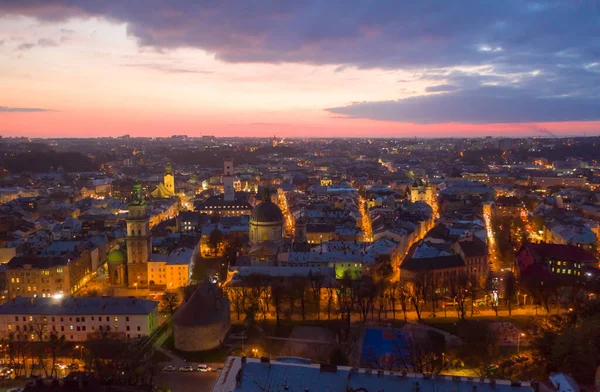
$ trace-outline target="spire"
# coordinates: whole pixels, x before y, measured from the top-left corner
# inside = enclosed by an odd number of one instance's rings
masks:
[[[172,170],[170,162],[167,162],[167,163],[165,167],[165,175],[172,175]]]
[[[137,182],[133,185],[133,189],[132,194],[133,194],[132,199],[129,204],[130,205],[144,205],[146,201],[142,199],[141,194],[141,184],[139,181],[135,181]]]

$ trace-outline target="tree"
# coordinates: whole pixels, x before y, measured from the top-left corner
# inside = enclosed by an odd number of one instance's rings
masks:
[[[339,283],[337,298],[338,300],[338,310],[340,315],[346,322],[347,329],[350,329],[350,322],[351,314],[354,310],[357,302],[357,296],[359,287],[359,283],[355,280],[349,271],[345,271]]]
[[[50,351],[51,361],[51,372],[50,376],[58,377],[58,373],[55,367],[57,362],[57,358],[59,354],[66,345],[65,336],[63,335],[58,335],[56,331],[52,331],[49,336],[48,345]]]
[[[456,309],[458,317],[464,320],[466,315],[466,300],[470,297],[469,293],[470,281],[469,276],[464,272],[462,271],[457,274],[453,274],[449,276],[447,282],[448,282],[447,287],[448,287],[450,296],[454,299],[456,305]]]
[[[210,247],[213,251],[214,254],[216,257],[219,246],[223,240],[223,234],[219,229],[215,229],[210,233],[208,241]]]
[[[372,278],[368,275],[363,275],[361,279],[359,288],[357,292],[357,296],[356,300],[362,316],[363,322],[367,321],[368,314],[370,310],[372,310],[377,293],[377,288]]]
[[[225,291],[225,292],[237,315],[237,320],[240,320],[241,313],[244,311],[245,307],[244,298],[245,300],[244,293],[244,288],[239,286],[228,286]]]
[[[314,302],[315,300],[316,311],[317,315],[317,319],[320,320],[321,306],[320,308],[321,290],[325,281],[325,276],[319,273],[313,274],[312,270],[310,270],[308,275],[308,279],[311,286]]]
[[[327,319],[330,320],[331,318],[331,312],[334,306],[335,300],[335,295],[336,291],[334,287],[330,285],[326,288],[327,300],[326,304],[327,314]]]
[[[459,355],[469,367],[475,369],[478,374],[483,377],[488,377],[492,375],[489,373],[491,369],[490,367],[498,358],[500,354],[496,336],[490,330],[486,324],[474,321],[463,321],[458,324],[458,334],[462,341],[462,345],[459,348]]]
[[[425,303],[428,291],[428,287],[429,281],[426,271],[420,271],[415,274],[414,278],[411,283],[406,287],[409,288],[408,294],[411,302],[414,307],[417,314],[418,321],[420,322],[421,318],[422,309]]]
[[[491,299],[491,306],[495,313],[496,317],[498,317],[498,303],[497,299],[498,295],[498,278],[494,275],[492,271],[489,271],[486,279],[484,289],[486,293]]]
[[[394,342],[392,357],[393,357],[394,365],[403,369],[407,372],[437,374],[443,370],[444,362],[443,357],[446,345],[444,335],[434,331],[425,331],[419,330],[406,335],[399,341]]]
[[[512,303],[517,293],[517,284],[516,279],[513,273],[510,272],[504,276],[504,294],[506,299],[508,310],[509,316],[513,315],[512,314]]]
[[[276,314],[276,318],[277,326],[280,327],[280,319],[281,307],[282,303],[285,293],[285,288],[283,284],[282,284],[280,280],[275,279],[271,286],[271,298]]]
[[[175,311],[179,305],[180,303],[179,295],[175,292],[165,292],[162,297],[162,304],[163,308],[167,310],[168,313],[172,315]]]

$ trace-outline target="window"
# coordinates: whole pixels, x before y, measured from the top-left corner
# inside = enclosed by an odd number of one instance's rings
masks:
[[[51,318],[52,322],[55,322],[55,317],[54,316]]]
[[[130,327],[128,326],[126,326],[126,331],[129,331],[130,329]]]
[[[79,317],[76,317],[76,322],[79,322]]]
[[[81,320],[83,322],[85,322],[85,317],[82,317]]]
[[[86,331],[86,326],[82,326],[82,331]]]
[[[92,315],[91,320],[94,321],[94,316],[93,317]]]
[[[15,316],[15,321],[17,321],[18,323],[19,319],[18,316]]]
[[[109,322],[109,318],[107,315],[106,320],[108,322]]]
[[[29,321],[32,322],[33,321],[33,317],[31,316],[29,316]]]
[[[126,318],[126,322],[129,322],[129,317],[127,316]]]
[[[74,329],[73,325],[70,325],[70,330],[73,330]]]
[[[137,326],[137,330],[140,331],[141,330],[140,326]]]
[[[16,325],[16,330],[19,331],[20,330],[20,326],[18,325]]]
[[[8,324],[8,331],[11,331],[12,329],[12,328],[11,324]]]
[[[115,323],[116,322],[118,322],[118,318],[116,315],[114,318]]]
[[[77,326],[76,329],[77,331],[81,331],[80,326]]]
[[[64,326],[61,326],[61,332],[64,332]]]

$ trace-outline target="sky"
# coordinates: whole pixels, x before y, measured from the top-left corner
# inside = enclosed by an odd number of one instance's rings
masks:
[[[596,0],[453,0],[385,1],[237,0],[0,0],[0,132],[1,136],[58,137],[199,135],[306,137],[411,137],[600,135],[600,2]]]

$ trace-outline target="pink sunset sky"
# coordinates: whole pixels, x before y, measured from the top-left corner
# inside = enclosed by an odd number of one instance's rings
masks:
[[[143,44],[128,20],[95,15],[42,19],[32,11],[11,10],[0,17],[0,134],[4,136],[59,137],[131,136],[168,136],[173,134],[231,136],[329,137],[382,137],[531,136],[599,134],[600,122],[588,114],[593,108],[577,117],[545,117],[539,107],[532,118],[520,113],[518,117],[510,117],[515,110],[506,110],[507,116],[491,116],[489,121],[466,108],[452,106],[446,107],[445,97],[459,105],[469,106],[468,102],[495,102],[497,88],[516,83],[537,86],[535,79],[550,71],[499,70],[491,63],[433,65],[429,68],[419,64],[391,66],[367,65],[330,59],[321,63],[308,59],[258,60],[230,59],[237,54],[228,48],[227,57],[211,46],[181,44],[165,47]],[[475,79],[482,80],[463,102],[450,96]],[[500,47],[479,46],[477,52],[498,52]],[[477,98],[489,88],[494,89],[491,97]],[[473,109],[486,115],[489,107]],[[375,33],[362,29],[366,37]],[[524,102],[533,102],[528,94]]]

